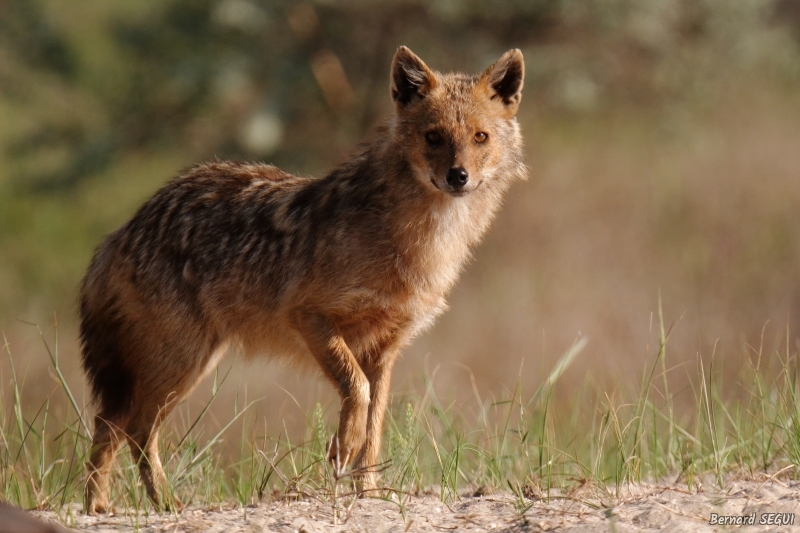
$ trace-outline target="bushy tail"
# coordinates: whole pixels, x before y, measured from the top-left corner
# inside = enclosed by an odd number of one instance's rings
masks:
[[[127,366],[124,350],[125,323],[119,309],[119,303],[107,286],[106,277],[103,273],[102,248],[95,257],[82,284],[80,302],[80,334],[82,353],[82,366],[86,373],[92,394],[92,398],[98,409],[98,414],[105,418],[109,418],[123,415],[129,409],[134,385],[134,375]]]

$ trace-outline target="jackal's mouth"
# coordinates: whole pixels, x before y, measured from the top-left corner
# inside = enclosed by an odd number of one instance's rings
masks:
[[[454,197],[459,197],[464,196],[475,191],[482,185],[483,181],[478,182],[475,186],[469,189],[444,189],[436,182],[434,178],[430,178],[431,184],[437,189],[441,191]]]

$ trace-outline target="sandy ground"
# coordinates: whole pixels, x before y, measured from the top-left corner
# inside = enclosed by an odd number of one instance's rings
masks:
[[[302,501],[275,501],[246,508],[212,509],[188,508],[179,515],[125,515],[90,517],[75,513],[64,522],[80,531],[100,533],[137,530],[142,533],[179,532],[315,533],[322,532],[398,532],[495,531],[518,532],[557,531],[577,533],[647,531],[688,532],[725,531],[800,531],[800,482],[766,481],[734,481],[721,490],[702,489],[652,484],[623,487],[617,497],[593,488],[584,488],[568,494],[552,494],[549,502],[538,498],[534,491],[526,491],[531,498],[524,500],[523,506],[510,492],[478,496],[461,496],[461,500],[445,505],[434,495],[408,496],[403,509],[398,503],[372,498],[339,502],[340,519],[335,523],[332,502],[313,499]],[[755,525],[711,525],[712,512],[719,517],[749,517],[754,513]],[[40,518],[61,522],[54,512],[36,512]],[[771,520],[789,520],[789,525],[766,524]]]

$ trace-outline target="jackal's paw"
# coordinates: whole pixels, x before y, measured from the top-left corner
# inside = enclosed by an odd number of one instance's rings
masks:
[[[177,496],[173,496],[166,499],[160,507],[165,513],[181,512],[185,507],[181,500],[176,497]]]
[[[355,460],[362,445],[358,447],[346,444],[342,438],[337,433],[331,440],[328,451],[328,460],[332,463],[334,474],[338,479],[344,476],[348,473],[348,466]]]
[[[100,500],[87,500],[84,505],[84,514],[90,515],[107,514],[114,511],[109,505],[108,501],[104,499]]]
[[[359,497],[363,498],[366,497],[382,497],[382,491],[378,489],[377,477],[378,478],[376,473],[367,469],[367,471],[360,474],[356,481],[356,486]]]
[[[177,496],[167,493],[162,490],[153,490],[152,492],[148,491],[148,496],[153,507],[157,513],[179,513],[186,507]]]

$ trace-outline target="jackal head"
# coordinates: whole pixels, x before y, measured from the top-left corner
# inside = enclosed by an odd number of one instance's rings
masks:
[[[493,188],[517,176],[524,177],[521,153],[521,136],[515,116],[520,103],[524,74],[523,56],[519,49],[510,50],[480,75],[444,74],[433,71],[408,48],[401,46],[394,56],[391,71],[391,94],[396,106],[396,114],[393,124],[394,140],[401,143],[415,177],[426,187],[453,196],[463,196],[483,187]]]

